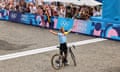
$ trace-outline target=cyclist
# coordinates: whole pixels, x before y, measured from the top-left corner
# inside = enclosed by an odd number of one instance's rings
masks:
[[[67,50],[68,50],[67,47],[67,39],[66,35],[70,33],[72,29],[68,30],[70,31],[65,32],[63,26],[60,30],[60,32],[58,32],[58,33],[52,30],[50,30],[51,33],[58,36],[60,44],[60,55],[63,55],[64,52],[64,58],[63,63],[66,65],[68,65],[67,54],[68,53]]]

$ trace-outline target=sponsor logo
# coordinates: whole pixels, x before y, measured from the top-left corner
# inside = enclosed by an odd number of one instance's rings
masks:
[[[70,22],[64,21],[62,21],[61,24],[61,26],[66,27],[68,27],[69,23]]]
[[[15,13],[11,13],[10,17],[11,15],[11,19],[12,17],[13,19],[17,18],[17,14]]]
[[[21,16],[21,20],[23,21],[27,20],[27,16],[23,14]]]

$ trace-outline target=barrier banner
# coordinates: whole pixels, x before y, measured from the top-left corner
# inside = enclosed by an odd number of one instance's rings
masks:
[[[34,14],[26,13],[25,14],[21,14],[20,17],[20,23],[29,24],[34,24],[35,22],[34,21],[35,15]]]
[[[10,11],[9,14],[9,21],[16,22],[22,23],[20,21],[21,13],[14,11]]]
[[[35,18],[35,23],[32,25],[44,27],[52,29],[56,29],[57,21],[58,17],[53,17],[55,16],[51,17],[50,18],[50,22],[48,22],[47,16],[43,15],[42,16],[38,15],[36,15]]]
[[[0,20],[8,20],[9,11],[7,10],[0,10]]]
[[[40,16],[41,15],[35,15],[35,19],[34,23],[31,24],[35,26],[39,26],[43,27],[45,24],[45,16],[44,15]]]
[[[107,24],[107,26],[105,30],[105,37],[108,38],[115,39],[116,40],[120,40],[120,25],[118,24]]]
[[[92,27],[92,23],[89,19],[88,21],[82,20],[74,20],[74,23],[72,31],[75,32],[80,33],[87,34],[91,35]]]
[[[10,11],[9,20],[9,21],[21,23],[28,24],[34,24],[34,19],[35,15],[34,14],[26,13],[22,13],[14,11]]]
[[[92,35],[97,36],[104,37],[104,32],[106,25],[104,22],[96,21],[92,21]]]
[[[72,28],[73,26],[73,24],[74,20],[69,18],[58,18],[57,26],[56,29],[61,29],[59,28],[64,27],[65,30],[68,30]]]

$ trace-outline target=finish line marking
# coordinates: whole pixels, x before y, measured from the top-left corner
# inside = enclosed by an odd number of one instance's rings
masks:
[[[50,51],[57,50],[56,46],[58,45],[54,46],[42,48],[31,50],[20,52],[14,53],[3,55],[0,56],[0,61],[11,59],[21,57],[35,54],[42,53]],[[68,47],[69,45],[73,45],[78,46],[87,44],[92,43],[103,41],[107,40],[106,39],[96,38],[94,39],[92,39],[81,41],[76,42],[68,43]]]

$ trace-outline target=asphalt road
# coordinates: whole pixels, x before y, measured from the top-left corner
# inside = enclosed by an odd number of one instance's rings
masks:
[[[74,67],[73,65],[70,57],[68,57],[70,64],[69,66],[65,67],[60,70],[54,70],[51,66],[50,60],[52,55],[53,55],[59,51],[57,50],[51,51],[37,54],[26,56],[0,61],[0,72],[120,72],[120,46],[118,41],[106,40],[105,41],[88,44],[77,46],[76,50],[74,50],[77,62],[77,67]],[[52,46],[57,45],[58,43],[58,41],[57,36],[52,35],[49,31],[50,30],[42,28],[31,26],[32,25],[27,25],[15,23],[3,21],[0,21],[0,55],[4,55],[12,53],[20,52],[30,50]],[[68,43],[74,42],[87,40],[91,39],[95,39],[95,37],[92,37],[78,34],[72,33],[71,32],[68,36]]]

